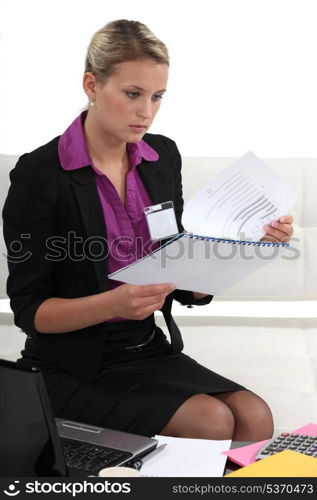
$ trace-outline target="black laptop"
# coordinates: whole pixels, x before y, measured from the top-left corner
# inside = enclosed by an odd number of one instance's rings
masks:
[[[18,368],[15,362],[0,360],[0,476],[41,477],[59,476],[82,477],[97,475],[101,468],[127,464],[147,454],[157,446],[157,440],[150,438],[123,432],[53,417],[52,410],[42,374],[39,370],[34,368],[30,370]]]

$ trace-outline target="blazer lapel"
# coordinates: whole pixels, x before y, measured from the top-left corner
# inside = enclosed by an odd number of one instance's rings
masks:
[[[106,291],[108,288],[108,268],[106,255],[108,254],[107,235],[107,231],[103,213],[100,201],[93,172],[90,167],[84,167],[80,169],[71,171],[71,176],[73,181],[72,186],[77,200],[84,225],[87,239],[89,238],[104,242],[104,255],[100,260],[92,259],[98,283],[101,291]]]
[[[138,171],[143,182],[154,204],[160,203],[172,200],[172,187],[164,170],[163,162],[159,160],[156,162],[148,162],[144,160],[138,165]]]

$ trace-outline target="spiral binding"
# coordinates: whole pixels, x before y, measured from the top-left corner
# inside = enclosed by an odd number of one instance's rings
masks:
[[[225,238],[210,237],[208,236],[196,235],[192,233],[183,233],[190,238],[194,239],[198,239],[204,241],[209,241],[225,243],[230,244],[234,244],[248,246],[259,246],[264,247],[262,246],[273,247],[287,247],[290,245],[287,243],[279,242],[255,241],[237,240]]]

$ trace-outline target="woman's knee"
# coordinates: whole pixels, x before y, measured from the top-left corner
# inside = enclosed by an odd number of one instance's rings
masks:
[[[274,429],[273,418],[270,408],[264,400],[257,395],[250,391],[244,390],[231,393],[219,395],[218,396],[221,400],[227,404],[231,410],[235,418],[236,426],[234,436],[235,439],[248,440],[259,440],[266,439],[271,437]]]
[[[232,412],[226,404],[212,397],[205,394],[198,394],[186,400],[178,409],[174,414],[166,426],[161,430],[160,434],[178,437],[210,439],[231,439],[234,431],[234,418]]]
[[[262,428],[264,433],[273,434],[273,417],[270,409],[267,403],[261,398],[257,395],[250,391],[242,391],[240,407],[243,407],[242,418],[252,424],[252,423],[259,428]]]

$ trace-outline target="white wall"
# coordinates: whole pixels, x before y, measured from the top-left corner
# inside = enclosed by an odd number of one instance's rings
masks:
[[[316,93],[317,83],[316,49],[317,45],[316,14],[317,0],[160,0],[156,2],[144,0],[0,0],[0,152],[19,154],[37,147],[64,131],[86,103],[81,83],[86,48],[93,33],[108,21],[121,18],[140,20],[149,26],[170,48],[171,68],[168,90],[151,131],[163,133],[172,137],[176,140],[184,156],[239,156],[251,149],[261,157],[315,157],[317,152],[316,127],[317,105]]]

